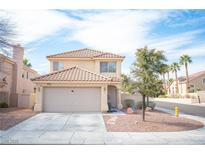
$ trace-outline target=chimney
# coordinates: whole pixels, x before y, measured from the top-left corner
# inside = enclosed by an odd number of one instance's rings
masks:
[[[13,45],[13,60],[15,61],[14,72],[14,77],[13,81],[14,89],[13,89],[14,91],[12,92],[17,93],[22,93],[21,87],[22,79],[23,68],[23,64],[24,48],[19,44],[15,45]]]

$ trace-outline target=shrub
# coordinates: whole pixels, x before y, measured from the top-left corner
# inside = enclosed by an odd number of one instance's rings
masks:
[[[123,108],[130,108],[128,107],[134,108],[135,104],[134,100],[132,99],[126,99],[125,101],[124,99]]]
[[[8,104],[5,102],[0,102],[0,108],[8,108]]]
[[[167,96],[165,95],[159,95],[159,98],[167,98]]]
[[[157,104],[153,102],[149,102],[147,103],[146,101],[145,106],[146,109],[148,107],[151,108],[153,111],[154,109],[156,105]],[[142,109],[142,101],[140,101],[136,103],[137,109]]]
[[[156,105],[156,103],[152,102],[148,102],[148,105],[146,105],[152,109],[150,110],[154,110],[154,109]]]
[[[191,99],[196,99],[197,97],[193,95],[192,94]]]

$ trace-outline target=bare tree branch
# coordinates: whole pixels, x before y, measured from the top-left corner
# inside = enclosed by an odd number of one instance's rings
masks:
[[[15,36],[16,36],[15,31],[15,25],[12,23],[11,22],[9,19],[0,17],[0,51],[7,55],[9,54],[9,50],[12,46],[12,43]]]

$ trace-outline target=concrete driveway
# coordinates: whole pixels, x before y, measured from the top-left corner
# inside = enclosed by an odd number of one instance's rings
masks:
[[[0,144],[135,144],[198,144],[205,144],[205,127],[198,129],[190,131],[174,132],[107,132],[104,123],[103,118],[101,113],[68,114],[60,113],[41,113],[25,121],[6,131],[0,131]],[[203,122],[205,125],[205,118],[203,117],[194,116],[183,114],[180,116],[193,119]],[[172,114],[175,112],[169,110],[161,109]]]
[[[82,139],[81,134],[92,133],[99,133],[106,132],[104,121],[101,113],[74,113],[76,114],[68,113],[41,113],[29,119],[4,132],[4,135],[0,134],[0,138],[3,143],[24,144],[33,144],[31,143],[38,144],[66,144],[70,143],[71,136],[73,138],[72,143],[75,144],[82,144],[84,140]],[[76,135],[77,139],[74,139]]]

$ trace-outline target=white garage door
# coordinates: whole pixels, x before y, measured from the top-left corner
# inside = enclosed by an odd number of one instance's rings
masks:
[[[100,88],[55,88],[57,87],[49,88],[51,87],[47,88],[44,88],[43,99],[43,110],[46,112],[75,112],[96,111],[100,111],[100,98],[101,100],[100,92]]]

